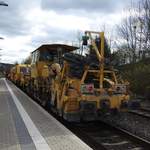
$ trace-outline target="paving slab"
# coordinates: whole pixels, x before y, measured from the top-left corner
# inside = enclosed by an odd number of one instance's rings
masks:
[[[39,150],[37,149],[44,150],[91,150],[91,148],[65,127],[36,103],[29,97],[19,89],[11,82],[4,79],[0,79],[0,150],[33,150]]]

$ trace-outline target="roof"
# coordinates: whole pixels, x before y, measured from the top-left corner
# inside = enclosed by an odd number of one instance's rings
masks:
[[[65,53],[76,50],[77,48],[78,50],[78,47],[66,45],[64,44],[44,44],[46,45],[42,45],[38,48],[32,52],[32,53],[38,50],[41,51],[47,49],[45,50],[51,51],[55,53],[55,51],[58,52],[56,51],[59,47],[60,48],[62,49],[62,53]]]
[[[30,64],[17,64],[17,66],[22,67],[30,67]]]

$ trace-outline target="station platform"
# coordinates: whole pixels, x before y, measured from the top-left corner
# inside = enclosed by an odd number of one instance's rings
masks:
[[[54,118],[49,114],[40,106],[24,93],[9,81],[5,79],[0,79],[0,150],[91,150],[91,148],[82,141],[75,135],[61,124]]]

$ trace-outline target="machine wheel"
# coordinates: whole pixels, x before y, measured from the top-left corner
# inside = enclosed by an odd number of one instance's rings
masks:
[[[56,100],[56,93],[53,91],[51,91],[51,101],[50,102],[52,106],[56,105],[54,103]]]
[[[112,108],[114,109],[111,109],[111,114],[113,115],[117,115],[119,112],[120,111],[116,108]]]
[[[45,107],[46,107],[47,101],[48,100],[42,100],[41,103],[42,106]]]
[[[103,113],[104,111],[104,113],[109,111],[110,109],[110,101],[108,99],[104,99],[100,101],[100,108]]]

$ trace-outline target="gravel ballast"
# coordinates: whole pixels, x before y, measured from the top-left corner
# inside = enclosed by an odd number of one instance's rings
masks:
[[[100,119],[108,123],[121,128],[126,130],[136,135],[149,141],[150,141],[150,119],[146,118],[142,118],[141,116],[136,116],[138,115],[131,114],[127,112],[120,112],[119,114],[115,115],[106,115],[101,117]]]

